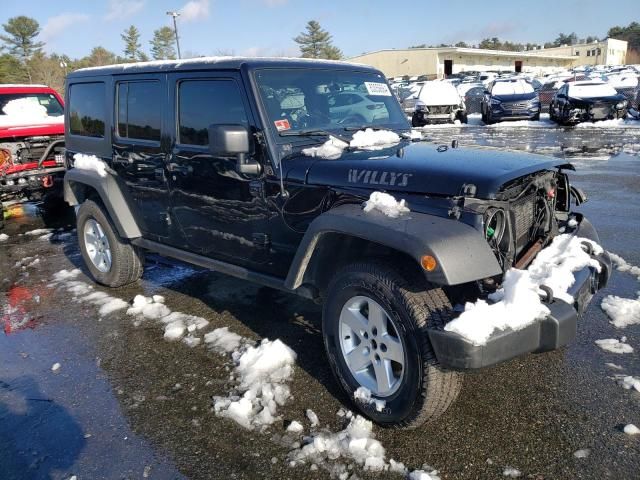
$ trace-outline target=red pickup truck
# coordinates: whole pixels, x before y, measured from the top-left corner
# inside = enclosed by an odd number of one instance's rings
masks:
[[[55,90],[43,85],[14,85],[0,84],[0,201],[15,199],[41,200],[48,193],[60,193],[64,174],[64,101]]]

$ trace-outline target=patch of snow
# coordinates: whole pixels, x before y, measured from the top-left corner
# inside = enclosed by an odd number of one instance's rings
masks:
[[[369,128],[354,133],[352,140],[348,143],[333,136],[329,136],[328,140],[320,146],[306,148],[302,150],[302,153],[307,156],[333,160],[340,158],[344,150],[349,147],[355,149],[376,150],[388,147],[397,144],[400,140],[400,136],[394,132],[389,130],[376,130]],[[411,134],[413,139],[413,132]]]
[[[385,408],[386,404],[385,400],[373,398],[370,390],[365,387],[360,386],[354,393],[354,398],[356,401],[366,405],[375,404],[376,411],[381,412]]]
[[[637,120],[619,119],[610,119],[608,120],[604,120],[593,122],[594,123],[588,122],[579,123],[574,127],[581,128],[592,128],[596,129],[609,128],[640,128],[640,124]]]
[[[358,131],[354,134],[350,143],[349,146],[353,148],[364,149],[380,149],[394,145],[400,142],[400,136],[394,132],[389,130],[376,130],[369,128]]]
[[[573,456],[576,458],[583,459],[581,458],[586,458],[590,455],[591,451],[591,449],[587,449],[581,449],[574,452]]]
[[[354,461],[366,470],[381,471],[385,469],[385,450],[381,443],[373,437],[371,422],[360,416],[353,416],[345,429],[336,433],[328,432],[319,432],[314,434],[306,439],[306,444],[301,447],[290,452],[289,459],[293,464],[304,463],[320,465],[329,469],[331,464],[336,460],[340,458]]]
[[[3,115],[0,115],[0,127],[16,127],[33,125],[56,124],[63,124],[64,120],[64,115],[54,116],[49,116],[46,107],[40,104],[36,97],[23,97],[8,101],[2,110]]]
[[[439,477],[437,476],[437,472],[433,472],[429,473],[423,470],[416,470],[409,473],[408,480],[439,480]]]
[[[624,328],[630,325],[640,324],[640,292],[639,291],[636,299],[625,298],[614,295],[609,295],[604,298],[601,303],[601,307],[605,313],[609,316],[613,325],[618,328]],[[634,276],[640,281],[640,268],[627,262],[624,258],[609,251],[610,257],[617,270],[621,272],[628,273]]]
[[[265,339],[257,346],[252,346],[234,351],[232,355],[235,364],[234,375],[238,380],[235,392],[225,397],[218,396],[214,397],[214,410],[217,415],[232,419],[245,428],[249,429],[264,428],[274,423],[278,419],[277,408],[285,404],[290,397],[290,390],[286,382],[292,377],[296,356],[295,352],[278,339],[272,341]]]
[[[633,424],[629,424],[625,426],[623,430],[625,434],[630,435],[635,435],[640,434],[640,428],[637,427]]]
[[[61,368],[61,364],[56,362],[52,365],[51,370],[52,372],[56,372]]]
[[[521,476],[521,472],[517,469],[513,467],[508,466],[504,468],[503,472],[503,476],[511,478],[517,478]]]
[[[24,233],[24,235],[31,236],[42,236],[40,235],[51,233],[51,229],[44,228],[42,229],[37,229],[29,231]]]
[[[313,410],[309,409],[306,410],[306,415],[310,422],[312,428],[316,427],[320,424],[319,419],[317,415]]]
[[[127,311],[127,315],[138,316],[142,316],[149,319],[158,319],[165,317],[171,313],[170,309],[166,307],[163,303],[154,301],[154,299],[150,297],[146,297],[142,295],[136,295],[132,305]]]
[[[628,375],[616,375],[617,381],[624,389],[629,390],[633,389],[640,392],[640,378]]]
[[[302,153],[307,156],[333,160],[340,158],[343,152],[349,145],[345,142],[331,135],[328,140],[320,146],[302,149]]]
[[[494,304],[482,299],[465,305],[465,311],[457,318],[445,325],[445,330],[457,333],[476,345],[484,345],[495,330],[519,330],[544,317],[549,314],[549,310],[541,301],[539,286],[543,285],[552,289],[555,297],[573,304],[573,298],[568,294],[568,290],[575,281],[574,272],[586,267],[592,267],[600,272],[601,266],[583,250],[581,242],[585,241],[590,242],[596,254],[602,251],[601,247],[586,239],[565,234],[555,237],[551,244],[540,252],[527,270],[510,268],[505,274],[502,288],[488,297]]]
[[[611,259],[613,263],[618,271],[628,273],[637,277],[640,282],[640,267],[632,265],[633,264],[628,263],[625,259],[618,255],[612,252],[608,252]]]
[[[124,309],[129,307],[128,303],[121,299],[111,297],[100,306],[99,313],[100,316],[105,316],[116,311]]]
[[[606,362],[605,365],[606,366],[612,369],[617,370],[623,370],[623,367],[614,363],[608,362]]]
[[[294,420],[287,426],[286,431],[289,432],[298,434],[303,432],[304,428],[302,424],[295,420]]]
[[[75,269],[71,270],[64,269],[60,271],[53,274],[54,281],[60,282],[63,281],[75,278],[79,275],[80,275],[81,271],[79,269]]]
[[[103,178],[107,176],[107,164],[100,159],[94,155],[88,155],[80,153],[74,154],[74,168],[81,170],[93,171]]]
[[[4,242],[8,240],[10,236],[4,233],[0,233],[0,242]]]
[[[411,211],[407,206],[404,199],[397,201],[392,195],[382,192],[376,191],[371,193],[369,200],[366,201],[363,208],[365,213],[369,213],[375,209],[392,218],[396,218]]]
[[[233,332],[229,331],[228,327],[220,327],[204,335],[204,342],[219,353],[230,353],[238,349],[241,345],[243,341],[243,337]]]
[[[595,343],[603,350],[613,353],[623,354],[628,353],[633,353],[633,348],[628,344],[623,342],[616,339],[604,339],[600,340],[596,340]]]

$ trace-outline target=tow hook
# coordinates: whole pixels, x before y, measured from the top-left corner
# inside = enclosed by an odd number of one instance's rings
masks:
[[[582,247],[585,252],[590,256],[594,256],[594,251],[593,246],[590,242],[582,241],[581,244]]]
[[[53,178],[51,175],[47,175],[42,178],[43,187],[46,188],[50,188],[53,184]]]
[[[553,290],[549,287],[544,285],[540,285],[539,288],[541,290],[545,293],[545,296],[540,299],[544,302],[544,303],[549,304],[553,303],[554,299]]]

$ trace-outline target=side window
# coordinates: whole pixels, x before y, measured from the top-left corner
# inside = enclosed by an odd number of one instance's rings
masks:
[[[133,139],[159,141],[161,124],[161,101],[162,95],[160,82],[155,81],[135,81],[131,82],[118,82],[117,87],[117,128],[119,137]]]
[[[239,88],[234,80],[184,80],[178,84],[178,123],[179,143],[190,145],[208,145],[208,127],[212,124],[234,124],[249,125],[248,119]]]
[[[71,85],[69,89],[69,117],[70,121],[69,130],[71,134],[93,137],[104,137],[105,127],[105,85],[102,81],[93,83],[81,83]]]

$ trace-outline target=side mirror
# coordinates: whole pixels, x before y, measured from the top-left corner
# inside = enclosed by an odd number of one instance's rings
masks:
[[[252,140],[248,129],[241,125],[215,124],[208,127],[209,149],[211,155],[218,157],[224,157],[237,156],[237,169],[238,173],[257,175],[261,173],[261,168],[260,164],[247,158],[247,154],[252,153]]]

